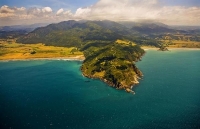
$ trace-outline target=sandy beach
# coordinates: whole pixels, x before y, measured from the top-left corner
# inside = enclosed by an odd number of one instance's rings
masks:
[[[42,58],[44,57],[38,58],[14,58],[8,59],[10,58],[6,59],[0,59],[0,61],[4,62],[7,61],[5,62],[10,61],[19,61],[34,60],[75,60],[82,61],[86,58],[82,55],[78,56],[74,56],[64,57],[46,57]]]
[[[63,56],[61,57],[53,55],[50,55],[46,57],[38,56],[40,57],[34,56],[30,57],[32,56],[5,56],[0,57],[0,61],[11,61],[26,60],[78,60],[83,61],[85,59],[84,55],[80,55],[70,56],[63,57]],[[168,49],[169,51],[178,50],[200,50],[200,48],[175,48],[169,47]],[[146,51],[151,50],[157,50],[160,48],[153,47],[149,47],[143,46],[145,47],[140,47]]]
[[[176,50],[200,50],[200,48],[180,48],[168,47],[169,52],[171,49],[171,51]],[[160,48],[152,47],[140,47],[146,51],[149,50],[158,50]]]

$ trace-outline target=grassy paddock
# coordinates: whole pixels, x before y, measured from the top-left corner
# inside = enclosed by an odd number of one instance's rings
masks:
[[[115,41],[115,43],[125,45],[129,46],[127,45],[132,45],[132,46],[136,45],[136,44],[130,41],[126,40],[121,40],[119,39]]]
[[[181,48],[200,48],[200,42],[194,41],[190,41],[176,40],[161,40],[165,43],[168,44],[168,47]]]
[[[72,47],[69,48],[65,47],[46,46],[45,45],[41,43],[35,44],[24,44],[16,43],[14,39],[12,40],[5,40],[1,39],[0,42],[0,60],[15,59],[22,59],[39,58],[46,58],[63,57],[72,57],[81,56],[84,54],[81,52],[76,50],[76,48]],[[74,49],[77,51],[73,51],[72,53],[72,49]]]

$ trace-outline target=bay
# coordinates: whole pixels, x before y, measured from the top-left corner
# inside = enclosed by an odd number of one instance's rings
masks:
[[[4,62],[0,62],[0,126],[4,129],[10,128],[19,129],[46,129],[44,128],[61,129],[69,128],[76,129],[97,129],[124,128],[139,129],[144,128],[149,129],[154,128],[189,129],[200,128],[200,67],[200,51],[188,50],[174,50],[167,52],[161,52],[152,50],[148,50],[140,62],[136,64],[145,76],[140,80],[140,84],[134,87],[135,95],[129,94],[124,91],[115,89],[98,80],[94,80],[83,77],[79,69],[81,65],[81,61],[46,60],[12,61]]]

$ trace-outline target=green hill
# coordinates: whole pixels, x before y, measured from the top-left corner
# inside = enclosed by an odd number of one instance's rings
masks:
[[[186,34],[191,36],[191,40],[196,40],[199,35],[196,30],[194,32],[192,31],[175,30],[164,24],[160,23],[144,22],[146,23],[124,22],[119,23],[111,21],[106,20],[102,21],[77,21],[72,20],[68,21],[64,21],[56,24],[51,24],[45,27],[40,27],[29,33],[25,35],[18,38],[17,42],[20,43],[30,44],[31,43],[43,43],[46,45],[60,46],[71,47],[76,47],[81,48],[89,43],[106,42],[112,42],[118,39],[127,40],[137,43],[135,44],[143,45],[156,46],[156,47],[160,46],[160,41],[163,37],[167,35]]]
[[[42,27],[38,28],[31,32],[19,38],[18,38],[17,42],[22,43],[30,44],[31,43],[43,43],[46,45],[62,46],[71,47],[76,47],[80,48],[86,44],[91,43],[93,43],[97,41],[100,42],[112,42],[117,40],[118,39],[129,40],[141,45],[149,45],[158,46],[156,43],[155,38],[150,36],[143,37],[144,32],[152,33],[169,32],[173,32],[169,29],[158,25],[151,24],[139,25],[128,28],[126,26],[116,22],[106,20],[102,21],[79,21],[69,20],[71,21],[66,21],[55,24],[51,24],[45,27]]]
[[[84,54],[86,58],[83,63],[81,69],[84,76],[91,78],[97,78],[118,89],[124,89],[128,92],[130,92],[135,93],[131,90],[132,86],[138,83],[138,79],[142,76],[142,72],[135,66],[135,62],[141,59],[142,55],[145,53],[143,49],[136,45],[125,45],[114,43],[112,43],[108,45],[103,47],[93,47],[93,46],[89,48],[84,51]]]
[[[79,22],[71,20],[72,21],[67,21],[61,22],[57,24],[51,24],[45,27],[41,27],[36,29],[30,33],[18,39],[17,42],[24,43],[43,43],[47,45],[61,46],[72,47],[80,47],[89,41],[97,41],[95,40],[102,41],[114,41],[123,37],[122,35],[111,30],[113,29],[117,30],[118,28],[113,27],[109,28],[107,28],[105,24],[100,24],[104,22],[93,21]],[[117,24],[116,27],[118,27]],[[120,27],[119,30],[120,32]]]

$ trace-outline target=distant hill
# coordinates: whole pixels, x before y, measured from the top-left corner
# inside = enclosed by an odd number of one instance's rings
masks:
[[[173,29],[168,28],[167,24],[166,26],[163,24],[149,23],[150,24],[144,23],[146,24],[142,23],[144,24],[137,23],[139,24],[136,24],[130,29],[136,31],[143,34],[150,34],[157,33],[155,34],[160,33],[176,33],[177,31]]]
[[[0,31],[0,38],[4,39],[13,38],[17,38],[26,34],[27,34],[27,31],[23,30],[20,30],[16,31]]]
[[[70,20],[54,24],[51,24],[44,27],[39,27],[25,35],[18,38],[17,42],[22,43],[43,43],[47,45],[60,46],[64,46],[69,47],[74,46],[80,48],[85,46],[90,46],[92,42],[92,44],[98,46],[104,45],[117,40],[117,39],[128,40],[140,45],[144,45],[159,46],[158,44],[160,44],[158,40],[168,35],[184,34],[185,35],[195,34],[192,39],[198,39],[199,30],[178,30],[171,27],[162,23],[156,22],[119,22],[119,23],[112,21],[105,20],[101,21],[78,21]]]
[[[200,26],[182,26],[178,25],[174,25],[169,27],[172,29],[181,30],[191,31],[189,30],[200,30]]]
[[[36,28],[48,25],[48,23],[36,23],[38,24],[24,25],[20,25],[6,26],[0,26],[0,31],[7,31],[5,32],[12,31],[25,31],[30,32],[34,30]]]
[[[51,24],[47,26],[38,28],[26,35],[18,39],[17,42],[26,43],[37,43],[41,42],[47,44],[45,45],[66,46],[75,46],[79,47],[89,42],[95,42],[93,41],[103,42],[107,41],[111,42],[116,40],[119,39],[125,39],[132,40],[132,41],[137,37],[144,33],[158,33],[163,32],[161,33],[175,32],[175,30],[170,29],[154,24],[136,25],[130,28],[126,27],[127,26],[116,22],[106,20],[102,21],[77,21],[71,20],[69,21],[65,21],[55,24]]]
[[[5,26],[0,26],[0,38],[17,38],[26,34],[30,32],[39,27],[45,26],[49,24],[47,23],[36,23],[38,24],[25,25],[21,25]]]
[[[79,47],[85,43],[91,41],[114,41],[123,37],[123,33],[129,33],[127,28],[115,22],[107,21],[91,21],[79,22],[72,20],[68,21],[61,22],[57,24],[51,24],[45,27],[40,27],[36,29],[28,34],[18,39],[17,42],[26,43],[37,43],[41,42],[47,44],[45,45],[65,46],[75,46]],[[109,25],[111,24],[112,26]]]
[[[153,24],[163,27],[167,28],[171,27],[167,25],[159,22],[144,21],[140,22],[126,21],[120,21],[122,22],[118,22],[121,24],[127,27],[127,28],[131,28],[137,26],[145,26]]]

